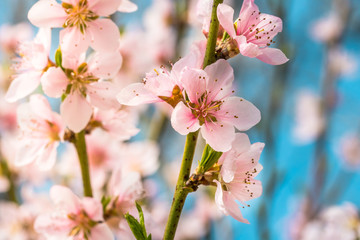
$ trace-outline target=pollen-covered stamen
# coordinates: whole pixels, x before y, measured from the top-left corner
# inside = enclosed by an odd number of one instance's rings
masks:
[[[76,71],[74,71],[70,69],[65,69],[65,73],[67,76],[70,82],[69,86],[71,86],[71,88],[67,90],[67,94],[68,94],[77,90],[85,97],[86,95],[86,88],[88,84],[95,82],[96,82],[100,79],[89,73],[87,72],[88,68],[86,63],[82,63],[78,68]]]
[[[208,92],[205,92],[198,98],[196,103],[188,102],[187,103],[188,107],[190,108],[194,116],[199,119],[200,125],[201,125],[208,122],[216,122],[217,120],[215,116],[214,115],[215,112],[219,111],[222,104],[222,101],[210,101],[208,98]]]
[[[84,210],[83,210],[76,214],[68,214],[68,218],[73,221],[75,225],[71,230],[69,234],[69,236],[81,236],[85,238],[83,239],[89,239],[91,231],[91,229],[97,224],[102,222],[99,222],[92,220]]]
[[[95,13],[88,9],[87,0],[80,0],[77,5],[74,6],[70,4],[64,2],[63,1],[62,6],[65,10],[65,11],[68,15],[68,16],[63,26],[64,28],[69,27],[76,27],[80,29],[80,30],[82,34],[86,30],[87,24],[87,23],[92,21],[98,18],[99,16],[95,14]]]

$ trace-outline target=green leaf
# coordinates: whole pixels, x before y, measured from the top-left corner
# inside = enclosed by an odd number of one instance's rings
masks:
[[[136,203],[136,207],[139,213],[139,216],[140,224],[142,227],[143,232],[144,236],[147,236],[145,225],[144,217],[142,209],[140,205],[136,202],[134,203]]]
[[[137,219],[136,219],[131,215],[128,212],[127,214],[126,212],[125,217],[128,223],[130,228],[134,235],[137,240],[146,240],[148,239],[145,234],[144,236],[143,230],[143,226],[139,223]]]

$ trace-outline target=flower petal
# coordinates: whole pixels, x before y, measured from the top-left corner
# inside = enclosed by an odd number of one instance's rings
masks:
[[[206,141],[215,151],[224,152],[228,151],[231,149],[231,145],[235,138],[235,131],[234,127],[230,124],[215,122],[217,123],[210,123],[208,122],[201,126],[201,133],[203,137]]]
[[[40,170],[44,171],[49,170],[55,165],[57,153],[57,147],[59,144],[59,142],[57,141],[55,142],[51,142],[50,144],[46,144],[42,150],[39,154],[39,156],[36,160],[36,163]]]
[[[118,101],[122,104],[130,106],[136,106],[142,104],[158,102],[161,102],[162,100],[146,89],[144,84],[142,83],[133,83],[135,84],[131,84],[120,91],[120,92],[116,97]]]
[[[42,87],[45,94],[50,97],[57,98],[61,97],[63,93],[64,93],[69,82],[68,78],[65,74],[61,69],[62,68],[51,67],[42,75],[41,80]]]
[[[98,19],[94,21],[89,23],[87,31],[91,34],[91,39],[90,44],[93,49],[97,51],[110,52],[116,51],[119,49],[120,45],[120,33],[118,28],[116,24],[110,20],[108,19]]]
[[[39,85],[42,72],[40,71],[30,71],[17,75],[17,76],[11,83],[9,88],[5,96],[5,100],[9,102],[14,102],[20,99],[25,97],[34,91]]]
[[[32,6],[28,13],[28,18],[32,24],[38,27],[46,27],[50,28],[55,27],[62,27],[67,17],[67,15],[62,6],[54,0],[40,0]]]
[[[80,31],[80,30],[75,27],[69,27],[60,31],[60,42],[61,50],[66,53],[70,53],[75,55],[79,55],[87,50],[88,47],[90,43],[90,37],[87,29],[84,33],[83,35]]]
[[[108,225],[104,223],[102,224],[98,224],[91,229],[91,234],[89,240],[99,240],[97,239],[106,240],[114,240],[114,236],[112,232],[108,226]]]
[[[243,131],[247,130],[256,124],[260,121],[261,117],[260,111],[250,102],[242,98],[238,97],[230,97],[223,101],[221,108],[221,113],[225,113],[225,115],[221,115],[220,112],[218,118],[225,122],[233,124],[238,130]]]
[[[225,4],[219,4],[217,10],[217,16],[220,24],[231,37],[233,38],[237,35],[236,34],[234,26],[234,9],[231,7]]]
[[[189,108],[185,106],[184,102],[179,102],[174,109],[171,116],[171,124],[172,126],[175,130],[176,131],[182,135],[185,135],[191,132],[195,132],[196,131],[200,128],[200,125],[198,119],[194,116]]]
[[[121,52],[116,51],[115,52],[107,53],[98,52],[96,53],[89,59],[88,64],[88,72],[92,73],[94,76],[105,79],[109,79],[114,77],[118,72],[122,64],[122,57],[120,53]]]
[[[57,185],[55,185],[51,187],[50,192],[50,197],[51,199],[55,205],[59,205],[68,213],[77,213],[78,209],[79,211],[81,207],[80,199],[68,188],[63,186]]]
[[[260,55],[261,55],[261,51],[258,45],[255,44],[250,42],[251,43],[241,43],[243,44],[238,43],[239,45],[239,49],[241,54],[248,57],[252,58],[257,57]]]
[[[92,105],[101,109],[105,110],[113,108],[117,108],[121,106],[120,105],[116,98],[117,90],[112,82],[111,82],[99,81],[101,82],[96,82],[88,85],[87,88],[87,95],[89,96],[90,102]]]
[[[92,113],[92,109],[90,105],[82,95],[76,91],[68,95],[65,99],[61,105],[60,110],[62,119],[63,119],[69,129],[77,133],[84,129],[89,121],[91,117]]]
[[[241,222],[249,224],[249,221],[247,220],[243,217],[238,205],[233,197],[230,192],[226,191],[223,194],[223,200],[225,208],[228,214],[232,216],[235,219]]]
[[[254,0],[244,0],[240,11],[239,16],[240,21],[238,21],[237,31],[238,35],[247,31],[252,24],[256,24],[258,21],[255,19],[257,18],[259,13],[259,9],[255,3],[254,4]]]
[[[206,84],[207,80],[209,77],[205,71],[200,69],[186,68],[185,68],[180,80],[180,81],[186,92],[188,96],[190,101],[193,103],[198,103],[198,99],[200,98],[202,94],[206,92]]]
[[[116,12],[123,0],[88,0],[88,8],[95,13],[100,16],[108,16]]]
[[[285,63],[289,60],[285,55],[280,49],[272,48],[266,48],[261,50],[261,54],[258,56],[256,57],[260,60],[266,63],[273,65],[280,65]]]
[[[118,11],[122,12],[126,12],[128,13],[132,12],[137,11],[138,8],[137,5],[128,0],[122,0],[122,1],[118,9]]]

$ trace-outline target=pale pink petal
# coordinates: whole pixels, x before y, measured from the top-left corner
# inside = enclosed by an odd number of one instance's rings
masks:
[[[65,92],[66,88],[69,83],[69,81],[67,77],[61,68],[51,67],[42,75],[41,80],[42,88],[45,94],[49,96],[50,97],[57,98],[61,97],[64,92]]]
[[[142,83],[133,83],[135,84],[131,84],[120,91],[120,92],[116,97],[119,102],[119,103],[130,106],[136,106],[142,104],[158,102],[159,102],[163,101],[151,92],[146,89],[144,84]]]
[[[84,197],[81,201],[82,209],[84,209],[89,217],[93,220],[95,221],[99,221],[103,220],[103,211],[101,203],[97,200],[93,198],[88,197]]]
[[[120,53],[121,52],[116,51],[115,52],[107,53],[98,52],[93,55],[88,62],[88,72],[92,73],[95,76],[99,78],[108,79],[113,78],[118,72],[122,64],[122,57]]]
[[[213,181],[216,183],[217,187],[215,195],[215,202],[216,204],[219,209],[223,214],[228,215],[227,211],[226,211],[223,199],[223,190],[220,182],[216,180]]]
[[[67,53],[67,52],[72,54],[77,55],[77,56],[86,51],[90,43],[91,37],[88,29],[82,34],[78,28],[74,27],[69,27],[60,31],[60,43],[61,49],[63,53]],[[64,60],[64,55],[63,58]]]
[[[108,16],[116,12],[118,8],[123,0],[88,0],[88,8],[95,13],[100,16]]]
[[[16,151],[15,160],[15,165],[18,166],[23,166],[35,161],[38,156],[39,151],[41,151],[42,147],[47,144],[46,143],[45,141],[41,140],[29,139],[25,139],[27,140],[20,141],[18,147]]]
[[[51,42],[51,29],[49,28],[40,28],[35,38],[35,42],[38,43],[39,43],[44,46],[44,49],[48,56],[49,52],[50,54]]]
[[[37,217],[34,223],[34,228],[36,232],[43,234],[46,236],[56,236],[60,238],[58,239],[67,239],[68,232],[73,226],[73,225],[72,221],[65,216],[66,217],[59,216],[55,216],[51,214],[46,214],[48,215],[41,215]]]
[[[122,0],[122,1],[118,9],[118,11],[123,12],[128,12],[126,13],[137,11],[138,8],[137,5],[128,0]]]
[[[289,60],[285,55],[280,49],[272,48],[264,48],[266,49],[261,49],[261,53],[257,58],[262,61],[269,64],[274,65],[278,65],[286,63]]]
[[[50,197],[52,201],[53,201],[55,205],[59,205],[65,210],[69,213],[76,213],[81,209],[81,205],[80,200],[69,188],[63,186],[57,185],[55,185],[51,187],[50,192]]]
[[[119,30],[117,26],[114,22],[109,19],[98,19],[94,21],[89,23],[88,26],[87,32],[89,32],[91,36],[91,39],[90,44],[93,49],[100,52],[111,52],[116,51],[119,49],[120,45],[120,34]]]
[[[255,179],[251,179],[248,183],[244,183],[244,181],[234,181],[230,183],[227,185],[229,190],[234,197],[241,202],[249,201],[250,200],[254,198],[260,197],[262,193],[262,186],[261,181]]]
[[[257,18],[259,14],[259,10],[257,6],[254,2],[254,0],[244,0],[240,12],[239,17],[240,21],[238,21],[237,32],[240,33],[238,32],[242,33],[248,30],[248,29],[252,24],[256,24],[257,22],[256,18]]]
[[[51,122],[53,121],[53,114],[54,114],[51,109],[51,107],[47,99],[42,95],[38,94],[35,94],[30,96],[29,106],[32,113],[36,114],[36,116],[48,121]],[[30,118],[26,119],[29,120],[29,119]]]
[[[56,27],[62,27],[67,17],[67,15],[62,6],[54,0],[40,0],[32,6],[28,13],[28,18],[32,24],[33,24],[38,27],[45,27],[49,28]]]
[[[254,177],[261,171],[262,167],[263,166],[259,166],[258,162],[261,154],[265,145],[266,144],[258,142],[253,144],[252,144],[248,150],[249,151],[247,151],[243,153],[236,159],[237,169],[243,172],[250,171],[253,173],[252,177]],[[256,172],[253,168],[257,168]]]
[[[186,68],[181,76],[181,77],[180,81],[186,92],[189,99],[192,103],[197,103],[202,94],[207,90],[206,88],[206,84],[207,80],[209,77],[205,71],[200,69],[194,69]]]
[[[114,236],[112,232],[108,226],[108,225],[104,223],[102,224],[98,224],[91,229],[91,234],[89,240],[114,240]]]
[[[20,99],[25,97],[34,91],[39,85],[42,72],[40,71],[29,71],[31,72],[27,72],[20,74],[12,81],[10,86],[5,96],[5,100],[9,102],[14,102]]]
[[[224,191],[223,194],[223,200],[225,208],[228,214],[232,216],[235,219],[241,222],[249,224],[249,221],[247,220],[243,217],[238,205],[237,204],[234,199],[230,192],[226,191]]]
[[[68,95],[63,102],[60,109],[62,119],[63,119],[69,129],[77,133],[84,129],[89,121],[91,117],[92,113],[92,109],[90,105],[82,95],[76,91]]]
[[[117,108],[121,106],[120,105],[116,98],[117,90],[114,84],[111,82],[99,81],[101,82],[96,82],[88,85],[87,88],[87,95],[89,96],[90,102],[92,105],[101,109],[105,110],[113,108]]]
[[[241,153],[248,150],[249,149],[251,145],[250,141],[248,137],[245,133],[236,133],[235,138],[235,139],[232,144],[232,150],[228,152],[222,154],[221,158],[219,159],[218,163],[221,164],[223,163],[228,153],[232,152]]]
[[[234,81],[234,74],[233,70],[231,66],[226,60],[222,59],[219,60],[215,62],[215,63],[208,66],[204,69],[206,73],[207,73],[209,77],[207,83],[207,90],[209,94],[208,98],[212,99],[215,97],[220,100],[223,97],[229,94],[230,88],[231,90],[233,79]],[[225,90],[227,87],[228,91]]]
[[[210,123],[208,122],[201,126],[201,133],[203,137],[206,141],[215,151],[224,152],[228,151],[231,149],[231,145],[235,138],[235,131],[234,127],[230,124],[215,122],[217,123]]]
[[[255,44],[250,42],[251,43],[247,43],[239,44],[239,49],[241,54],[248,57],[252,58],[257,57],[260,55],[261,55],[262,50],[260,49],[258,45]]]
[[[41,152],[39,154],[38,158],[36,159],[36,163],[39,169],[43,171],[49,170],[55,165],[57,153],[57,148],[59,144],[59,143],[57,140],[56,142],[52,142],[49,144],[45,145]]]
[[[221,111],[217,118],[225,122],[233,124],[238,130],[243,131],[247,130],[256,124],[260,121],[261,117],[260,111],[250,102],[242,98],[236,97],[228,97],[223,103],[221,107]]]
[[[174,129],[179,133],[183,135],[185,135],[191,132],[193,132],[197,131],[200,127],[198,119],[194,116],[189,108],[185,106],[183,102],[179,102],[174,109],[171,116],[171,124]]]
[[[220,24],[231,37],[233,38],[236,36],[234,24],[233,20],[234,18],[234,9],[231,7],[225,4],[219,4],[217,10],[217,16]]]

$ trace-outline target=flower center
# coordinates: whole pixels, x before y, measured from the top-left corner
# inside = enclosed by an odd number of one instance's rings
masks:
[[[68,218],[73,221],[75,225],[71,230],[69,234],[69,236],[77,236],[82,235],[84,239],[89,239],[90,234],[93,227],[100,222],[92,220],[87,214],[85,211],[86,210],[82,210],[77,214],[68,214]]]
[[[68,15],[68,16],[63,26],[64,28],[69,27],[76,27],[81,30],[82,35],[86,29],[87,25],[87,23],[92,21],[98,18],[99,16],[95,14],[95,13],[88,9],[87,2],[87,0],[80,0],[77,5],[74,6],[70,4],[62,2],[62,6],[65,10],[65,11]]]
[[[204,124],[206,122],[215,122],[217,121],[215,116],[214,115],[215,112],[219,111],[222,104],[222,101],[208,101],[208,93],[206,92],[201,95],[202,96],[198,99],[197,103],[188,102],[188,105],[192,111],[193,115],[197,118],[199,119],[200,125]]]
[[[93,82],[97,82],[99,79],[94,76],[90,73],[87,72],[88,68],[86,63],[82,63],[75,71],[71,69],[65,69],[65,73],[69,79],[70,83],[66,91],[67,95],[68,94],[72,91],[79,90],[85,98],[86,94],[86,85],[87,85]]]

